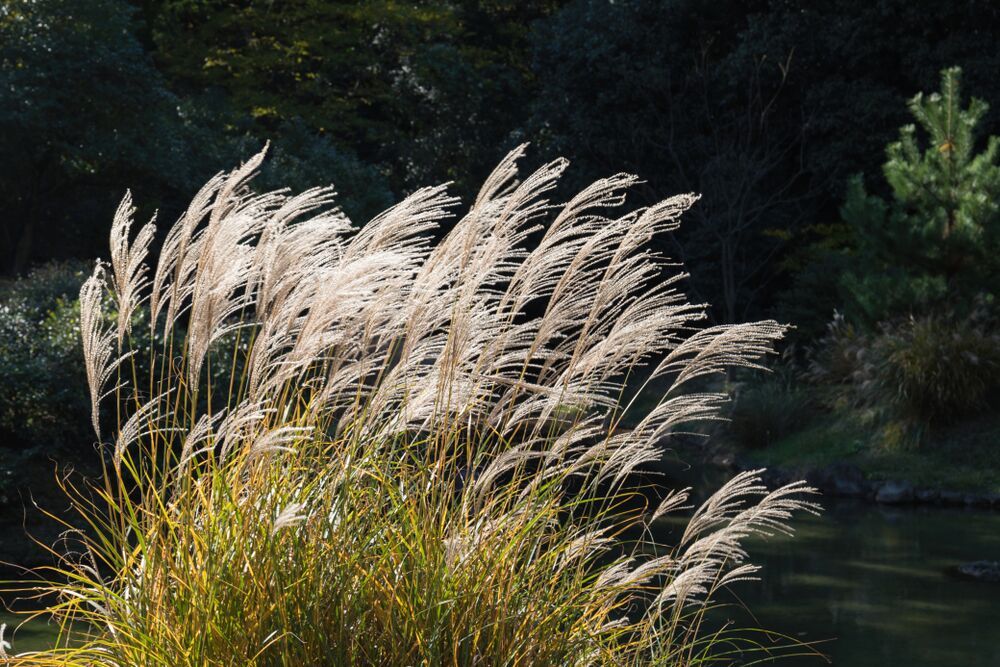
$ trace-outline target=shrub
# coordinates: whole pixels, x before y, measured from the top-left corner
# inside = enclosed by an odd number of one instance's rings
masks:
[[[807,377],[816,382],[831,384],[842,384],[855,381],[858,377],[859,362],[863,356],[867,340],[855,327],[847,322],[842,313],[835,311],[833,319],[827,326],[825,334],[814,348],[809,351],[809,361]]]
[[[0,443],[9,447],[61,447],[69,454],[90,450],[85,446],[93,442],[87,384],[79,338],[79,290],[93,268],[81,262],[46,264],[31,271],[25,276],[0,285],[0,391]],[[131,345],[136,355],[135,363],[138,376],[147,375],[152,332],[145,325],[144,313],[140,311],[132,315]],[[230,352],[237,336],[230,332],[222,336],[220,354],[203,383],[227,387],[233,368]],[[116,321],[118,314],[113,299],[105,298],[105,321]],[[183,334],[186,322],[178,322],[177,329]]]
[[[933,425],[950,423],[963,416],[980,412],[988,405],[988,400],[997,387],[1000,370],[1000,335],[983,331],[964,320],[952,321],[938,316],[908,320],[895,327],[886,327],[878,339],[879,356],[878,381],[893,405],[908,419]]]
[[[880,362],[874,336],[850,324],[840,312],[835,312],[833,320],[828,324],[826,333],[809,352],[809,360],[805,378],[820,389],[819,394],[831,409],[861,408],[884,404],[885,397],[877,381],[877,372]]]
[[[960,418],[980,413],[995,401],[1000,367],[1000,336],[992,332],[992,318],[979,307],[970,318],[930,316],[883,323],[876,332],[863,333],[837,316],[813,353],[808,376],[820,388],[820,394],[835,411],[850,410],[865,423],[879,429],[881,443],[890,447],[919,444],[928,429],[949,424]]]
[[[655,233],[671,228],[694,198],[682,196],[616,219],[601,214],[620,205],[634,178],[621,175],[597,182],[561,208],[544,201],[566,165],[553,161],[518,183],[517,150],[488,179],[470,211],[435,245],[429,235],[455,204],[442,188],[421,189],[356,232],[330,204],[330,190],[254,195],[245,186],[264,156],[209,182],[168,236],[151,277],[142,268],[150,228],[129,243],[132,207],[126,200],[112,225],[112,267],[98,269],[81,289],[81,330],[97,431],[102,402],[115,406],[106,474],[90,491],[67,488],[91,529],[38,590],[60,596],[48,611],[61,619],[67,645],[12,661],[16,664],[120,665],[697,664],[715,654],[715,642],[736,636],[702,633],[705,603],[719,586],[754,573],[741,542],[750,535],[784,529],[792,511],[813,509],[799,483],[769,492],[752,471],[735,477],[694,513],[677,545],[658,545],[649,538],[649,523],[684,504],[687,492],[677,491],[648,509],[628,484],[631,471],[659,456],[659,439],[677,428],[715,415],[724,395],[686,392],[687,383],[734,366],[755,367],[784,329],[773,322],[709,327],[685,336],[704,311],[685,303],[644,246]],[[632,430],[618,428],[631,400],[619,395],[630,372],[643,363],[669,388]],[[157,333],[147,375],[140,375],[128,340],[135,311],[147,310],[146,326]],[[237,371],[226,384],[206,380],[224,352]],[[102,305],[110,290],[120,315],[109,323]]]
[[[93,438],[88,429],[90,408],[86,396],[86,379],[82,368],[83,358],[79,343],[79,308],[76,296],[90,269],[78,264],[51,264],[33,270],[25,277],[0,285],[0,424],[0,441],[5,445],[22,447],[34,445],[49,447],[74,443],[92,442]]]

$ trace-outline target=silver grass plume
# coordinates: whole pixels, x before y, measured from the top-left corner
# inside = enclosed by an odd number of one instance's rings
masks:
[[[142,227],[130,247],[129,237],[135,209],[132,203],[131,192],[126,192],[114,216],[111,231],[111,264],[113,271],[113,284],[118,307],[117,339],[120,350],[125,334],[131,332],[131,318],[139,303],[140,295],[148,282],[146,278],[147,267],[144,262],[155,233],[155,218]]]
[[[81,290],[81,329],[96,432],[102,393],[114,369],[113,345],[127,333],[132,312],[148,297],[151,329],[167,336],[186,322],[186,369],[166,358],[157,369],[167,386],[189,394],[134,401],[136,408],[116,438],[116,459],[169,419],[171,405],[189,406],[179,442],[178,475],[187,474],[205,456],[263,462],[295,450],[301,442],[333,433],[344,445],[338,476],[349,477],[373,449],[410,437],[455,448],[459,432],[468,462],[481,466],[461,491],[462,510],[446,537],[449,567],[462,567],[471,551],[523,521],[534,491],[551,479],[580,479],[585,493],[616,493],[637,468],[660,457],[665,437],[708,419],[718,419],[723,393],[690,392],[691,381],[738,367],[758,368],[786,328],[772,321],[698,328],[706,309],[689,303],[677,287],[684,273],[663,274],[670,264],[647,248],[650,238],[677,228],[680,216],[698,197],[681,194],[644,209],[621,213],[636,177],[621,173],[596,182],[562,205],[549,200],[569,163],[555,159],[518,181],[523,145],[509,154],[485,182],[470,209],[435,243],[432,236],[458,203],[442,186],[421,189],[359,228],[334,206],[333,188],[255,194],[248,185],[264,159],[264,150],[233,172],[212,177],[167,234],[151,282],[141,266],[152,235],[149,224],[128,244],[133,209],[130,196],[123,201],[112,229],[112,262],[120,315],[117,330],[105,326],[101,306],[106,283],[100,265]],[[622,592],[656,583],[652,613],[668,616],[703,598],[715,583],[754,575],[741,543],[750,535],[786,530],[792,511],[817,509],[801,497],[812,490],[799,483],[768,492],[756,471],[739,475],[696,511],[678,548],[668,554],[613,562],[596,577],[600,587]],[[206,357],[225,334],[246,332],[246,387],[223,398],[224,407],[200,407],[196,394]],[[587,561],[608,549],[608,534],[584,521],[567,527],[572,543],[562,562]],[[272,533],[314,517],[298,500],[277,512]],[[653,384],[666,388],[632,429],[619,426]],[[688,492],[678,490],[647,514],[650,522],[684,506]],[[531,470],[524,488],[505,489],[505,478]],[[633,376],[648,378],[637,392],[628,383]],[[289,424],[287,414],[306,415]]]
[[[82,285],[79,296],[80,308],[80,326],[86,373],[91,400],[91,415],[92,425],[96,435],[100,440],[99,408],[105,386],[114,372],[113,347],[116,336],[115,331],[104,323],[103,301],[106,287],[103,268],[99,262],[93,273]]]
[[[193,281],[190,290],[190,313],[188,333],[188,380],[192,387],[197,387],[203,362],[213,341],[238,325],[230,320],[251,303],[245,288],[251,281],[254,255],[254,241],[263,230],[267,217],[277,209],[284,198],[281,193],[250,194],[247,184],[263,161],[267,147],[228,176],[217,193],[206,226],[195,238],[198,248],[198,254],[179,258],[183,273]]]
[[[190,295],[191,284],[190,273],[196,264],[187,260],[197,227],[205,220],[212,209],[212,201],[225,179],[225,174],[220,173],[211,178],[198,192],[185,212],[168,232],[164,241],[154,275],[150,298],[150,326],[155,330],[161,310],[166,304],[167,308],[163,334],[169,334],[186,298]]]

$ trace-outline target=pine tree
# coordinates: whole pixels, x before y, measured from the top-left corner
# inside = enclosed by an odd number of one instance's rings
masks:
[[[919,136],[916,124],[902,127],[899,140],[889,145],[883,172],[892,196],[888,200],[866,193],[861,176],[853,178],[841,216],[853,230],[856,243],[855,267],[840,280],[846,299],[862,318],[874,321],[896,314],[940,308],[965,309],[977,295],[996,293],[1000,226],[1000,166],[998,160],[1000,137],[990,136],[984,149],[977,153],[976,128],[988,109],[986,102],[973,98],[963,110],[960,88],[961,70],[956,67],[941,72],[941,93],[918,94],[908,104],[924,136]]]

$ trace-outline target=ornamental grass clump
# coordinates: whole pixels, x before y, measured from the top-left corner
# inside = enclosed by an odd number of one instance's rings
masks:
[[[467,212],[436,242],[435,232],[457,207],[443,186],[421,189],[358,229],[335,207],[332,189],[256,194],[247,186],[265,154],[209,181],[165,237],[155,269],[145,268],[153,227],[131,234],[133,208],[127,197],[113,219],[111,265],[98,267],[81,291],[81,323],[95,430],[107,446],[105,475],[87,488],[67,487],[87,528],[68,534],[62,560],[33,591],[54,596],[47,610],[63,623],[59,648],[7,660],[14,665],[689,665],[724,656],[720,636],[702,631],[705,605],[720,586],[755,574],[742,543],[752,535],[784,531],[794,510],[814,510],[801,483],[768,492],[754,472],[738,475],[701,506],[669,549],[652,541],[649,524],[687,504],[687,491],[677,491],[648,506],[631,473],[659,456],[664,436],[715,416],[725,396],[688,390],[692,382],[734,366],[755,367],[784,331],[775,321],[697,328],[705,309],[687,303],[647,245],[654,235],[674,229],[696,197],[685,195],[619,215],[634,177],[620,174],[598,181],[561,206],[546,201],[568,163],[558,159],[517,181],[518,148],[498,165]],[[660,395],[653,409],[621,426],[637,396],[624,390],[639,372]],[[138,322],[149,327],[153,349],[133,347]],[[116,317],[102,311],[108,291],[117,302]]]

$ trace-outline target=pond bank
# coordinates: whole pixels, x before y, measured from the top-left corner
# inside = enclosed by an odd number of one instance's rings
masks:
[[[829,495],[890,503],[996,508],[1000,498],[1000,414],[968,419],[930,432],[918,443],[889,445],[879,430],[856,419],[840,419],[828,413],[806,421],[793,431],[766,444],[750,445],[720,431],[702,451],[691,454],[698,460],[730,469],[768,468],[776,481],[787,479],[806,479]]]
[[[719,467],[729,472],[765,468],[768,483],[775,486],[803,478],[828,496],[854,498],[885,504],[908,504],[1000,510],[1000,415],[968,421],[931,434],[919,447],[889,447],[879,441],[878,434],[850,420],[836,420],[828,416],[807,424],[794,432],[764,446],[750,447],[720,433],[712,437],[706,447],[682,447],[682,456],[701,464]]]
[[[988,510],[1000,510],[1000,493],[982,491],[978,492],[919,485],[905,479],[869,479],[860,467],[849,463],[836,463],[819,468],[799,467],[768,467],[763,474],[764,481],[772,488],[798,480],[805,480],[826,496],[858,499],[888,505],[905,505],[909,504],[954,507],[969,507]],[[751,456],[724,452],[715,454],[709,462],[721,469],[735,472],[760,468],[762,464]]]

